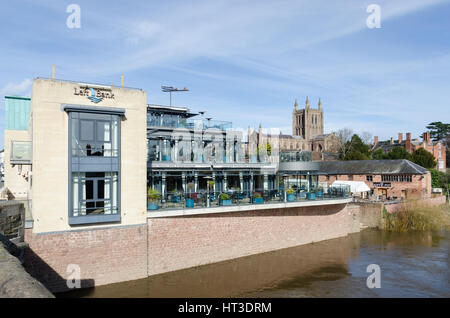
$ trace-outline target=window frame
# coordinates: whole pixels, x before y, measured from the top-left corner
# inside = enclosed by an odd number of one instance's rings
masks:
[[[85,225],[103,223],[121,222],[121,123],[121,116],[125,115],[125,110],[120,108],[115,109],[113,108],[85,106],[76,107],[76,105],[72,105],[67,108],[62,105],[63,109],[68,113],[68,161],[69,165],[68,170],[68,221],[69,225]],[[78,136],[81,136],[81,122],[80,114],[88,114],[91,113],[109,116],[109,120],[94,119],[94,140],[97,133],[97,122],[110,122],[110,142],[112,145],[113,139],[112,133],[113,127],[113,121],[117,120],[117,149],[111,149],[111,156],[107,157],[101,156],[79,156],[78,152],[72,154],[72,137],[73,121],[75,117],[78,121]],[[109,197],[111,214],[81,214],[81,202],[88,201],[81,199],[81,193],[78,192],[78,198],[79,206],[78,215],[74,215],[74,192],[72,191],[80,191],[81,187],[81,173],[88,173],[91,172],[111,173],[110,198]],[[113,207],[113,173],[117,173],[116,207]],[[77,189],[73,189],[73,179],[72,177],[74,173],[78,175]],[[103,178],[91,178],[89,177],[85,179],[101,179]],[[83,118],[83,120],[91,120],[89,119]],[[112,156],[115,152],[117,156]],[[108,200],[99,200],[104,202]],[[106,176],[102,179],[106,180]]]

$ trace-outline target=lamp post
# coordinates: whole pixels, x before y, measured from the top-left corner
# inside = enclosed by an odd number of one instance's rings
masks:
[[[207,207],[210,207],[210,202],[209,189],[209,185],[208,181],[213,179],[213,177],[209,176],[205,176],[207,177],[203,177],[208,180],[207,183],[207,199],[206,203]]]
[[[162,91],[165,92],[169,92],[170,96],[170,107],[172,104],[172,92],[181,92],[190,91],[185,87],[182,89],[175,88],[171,86],[161,86]]]

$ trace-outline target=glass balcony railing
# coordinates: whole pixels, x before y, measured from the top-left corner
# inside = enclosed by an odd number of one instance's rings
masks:
[[[225,206],[236,206],[258,204],[267,204],[296,202],[307,201],[315,201],[350,198],[349,187],[331,187],[325,190],[317,189],[309,191],[298,190],[294,192],[278,190],[263,190],[247,191],[233,190],[221,192],[214,192],[203,190],[196,192],[184,193],[181,191],[176,191],[166,192],[163,196],[158,195],[148,200],[148,211],[154,211],[158,210],[207,208]]]

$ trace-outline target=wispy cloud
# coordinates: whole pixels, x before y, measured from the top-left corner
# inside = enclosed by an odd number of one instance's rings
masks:
[[[27,78],[22,81],[23,82],[15,83],[11,82],[6,84],[3,88],[0,89],[0,95],[25,95],[29,96],[31,94],[32,80],[28,78]]]

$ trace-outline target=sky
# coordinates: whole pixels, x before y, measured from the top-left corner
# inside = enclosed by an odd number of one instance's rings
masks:
[[[206,117],[233,122],[233,127],[245,129],[249,127],[279,128],[285,133],[291,133],[293,103],[297,98],[301,108],[307,96],[315,109],[320,96],[323,105],[325,132],[329,133],[342,128],[351,128],[355,133],[369,132],[381,140],[396,137],[399,132],[411,132],[414,138],[419,137],[428,123],[435,121],[450,122],[450,0],[328,0],[290,1],[286,0],[142,1],[63,1],[1,1],[0,13],[0,149],[4,139],[4,95],[31,96],[33,78],[50,77],[53,63],[56,70],[56,78],[94,83],[120,85],[124,73],[125,86],[145,89],[150,104],[169,104],[169,95],[161,91],[161,85],[189,88],[188,92],[173,94],[173,105],[189,107],[193,112],[206,111]],[[380,28],[369,28],[366,22],[371,13],[366,10],[372,3],[380,6]],[[68,28],[67,21],[72,12],[66,12],[71,3],[80,7],[80,28]]]

